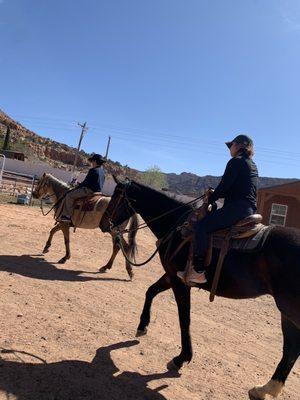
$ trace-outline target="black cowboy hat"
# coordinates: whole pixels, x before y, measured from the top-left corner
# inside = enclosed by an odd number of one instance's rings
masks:
[[[93,154],[92,156],[88,158],[88,161],[91,162],[96,162],[98,166],[99,165],[100,165],[106,162],[107,161],[102,155],[98,154]]]
[[[253,145],[253,141],[252,140],[249,136],[245,135],[239,135],[232,140],[233,141],[225,142],[225,143],[229,150],[233,143],[241,144],[246,146]]]

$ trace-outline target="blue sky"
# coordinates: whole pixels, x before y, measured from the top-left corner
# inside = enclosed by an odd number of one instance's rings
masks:
[[[79,128],[75,123],[87,121],[90,128],[83,142],[83,149],[103,153],[108,135],[112,136],[110,158],[142,170],[155,163],[166,172],[192,172],[202,175],[221,175],[229,155],[223,142],[240,133],[247,133],[254,138],[256,146],[256,161],[262,176],[286,177],[300,177],[300,2],[296,0],[150,0],[0,0],[0,35],[1,41],[0,64],[0,108],[29,128],[44,136],[75,146],[78,140]]]

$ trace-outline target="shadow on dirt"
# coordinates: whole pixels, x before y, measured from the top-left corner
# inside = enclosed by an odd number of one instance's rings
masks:
[[[19,256],[11,255],[0,255],[0,271],[4,271],[35,279],[59,281],[73,281],[77,282],[96,281],[111,281],[130,282],[130,279],[96,277],[94,276],[80,276],[84,273],[96,275],[95,272],[82,271],[58,268],[52,263],[50,263],[42,257],[34,257],[30,255],[23,255]]]
[[[178,373],[168,371],[150,375],[142,375],[136,372],[125,371],[116,376],[119,371],[111,358],[111,351],[129,347],[139,344],[137,340],[117,343],[98,349],[92,362],[73,360],[66,360],[48,364],[40,358],[23,351],[0,349],[0,390],[6,393],[8,399],[12,394],[16,400],[130,400],[166,400],[160,391],[169,385],[161,385],[154,389],[147,387],[147,383],[154,380],[179,377]]]

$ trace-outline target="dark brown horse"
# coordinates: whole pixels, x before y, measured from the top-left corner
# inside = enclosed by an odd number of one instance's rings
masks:
[[[33,194],[34,198],[43,198],[47,196],[51,196],[52,201],[54,204],[54,212],[56,208],[55,204],[58,204],[58,200],[62,199],[66,193],[70,190],[70,187],[65,183],[59,180],[50,174],[45,173],[39,180]],[[51,230],[47,241],[43,250],[43,254],[47,254],[51,246],[53,237],[58,231],[63,231],[66,253],[64,257],[59,260],[59,264],[64,264],[71,257],[70,246],[70,224],[63,222],[57,222]],[[128,234],[128,244],[122,236],[122,243],[129,257],[130,258],[135,259],[136,243],[135,239],[136,231],[134,228],[137,224],[137,217],[134,213],[131,218],[125,220],[120,228],[124,230],[130,219],[130,225],[129,227],[132,233]],[[115,236],[112,232],[113,251],[109,260],[106,265],[102,266],[99,270],[99,272],[103,273],[112,268],[113,263],[119,251],[119,247],[116,245]],[[126,270],[131,280],[133,277],[133,272],[129,261],[126,260]],[[102,203],[102,207],[106,208],[110,200],[110,197],[106,197]]]
[[[255,387],[248,392],[251,399],[260,400],[265,399],[266,395],[277,397],[281,391],[290,372],[300,354],[300,230],[274,227],[271,231],[261,251],[250,254],[232,250],[226,256],[217,292],[218,296],[235,299],[253,298],[267,294],[272,295],[281,314],[283,338],[283,356],[274,373],[271,380],[265,385]],[[181,333],[181,353],[168,364],[179,369],[186,362],[190,362],[192,358],[192,348],[189,328],[190,324],[190,288],[182,283],[176,276],[177,270],[184,270],[188,254],[188,246],[183,247],[172,260],[168,261],[168,255],[174,253],[182,240],[180,233],[173,229],[176,225],[181,224],[192,210],[189,205],[185,205],[169,197],[162,193],[133,181],[128,181],[124,183],[118,183],[105,214],[101,222],[101,230],[109,231],[112,223],[116,227],[136,212],[140,214],[151,230],[158,239],[164,238],[170,231],[174,230],[174,235],[159,246],[159,253],[162,264],[165,270],[165,274],[147,290],[145,303],[138,328],[138,335],[145,334],[150,320],[150,310],[153,298],[158,294],[171,288],[174,293],[178,308]],[[205,290],[210,290],[218,257],[219,250],[214,249],[212,262],[207,273],[208,282],[201,287]],[[156,218],[166,213],[162,218]]]

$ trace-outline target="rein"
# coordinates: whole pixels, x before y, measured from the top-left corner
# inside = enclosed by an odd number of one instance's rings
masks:
[[[143,229],[148,227],[150,223],[151,223],[160,219],[188,205],[191,205],[202,199],[206,197],[206,194],[204,194],[200,196],[171,210],[168,211],[154,218],[153,218],[146,223],[147,222],[144,222],[140,224],[135,228],[131,229],[125,229],[119,232],[120,234],[129,233]],[[113,229],[113,225],[112,221],[113,217],[122,198],[125,197],[127,205],[136,213],[136,212],[129,199],[126,192],[126,186],[122,189],[122,193],[118,200],[118,201],[111,214],[111,216],[109,219],[110,225]],[[130,184],[130,182],[126,184]]]
[[[198,197],[192,200],[162,214],[148,221],[147,223],[145,222],[142,223],[135,228],[130,230],[126,229],[117,232],[116,239],[126,261],[132,265],[137,267],[145,265],[153,259],[160,249],[160,246],[173,234],[175,230],[180,230],[180,227],[178,227],[178,221],[184,217],[182,215],[173,226],[163,237],[159,239],[159,242],[156,249],[148,259],[143,262],[139,263],[132,262],[128,257],[124,248],[121,238],[122,234],[140,230],[146,228],[149,224],[162,218],[181,208],[194,203],[206,197],[205,193],[204,195]],[[116,211],[118,206],[120,203],[122,198],[124,197],[128,206],[135,212],[136,212],[129,199],[126,192],[126,186],[122,189],[122,193],[119,198],[116,205],[113,210],[113,211],[109,220],[111,227],[113,228],[112,218]]]
[[[175,231],[179,231],[184,224],[182,226],[178,226],[178,221],[182,219],[187,213],[184,214],[184,215],[179,218],[173,226],[162,238],[158,239],[157,243],[158,242],[156,250],[153,253],[146,261],[139,263],[132,262],[128,257],[125,250],[121,239],[122,237],[122,233],[118,231],[116,238],[118,243],[117,243],[121,250],[126,261],[130,263],[133,266],[139,267],[145,265],[153,259],[160,249],[161,245],[166,242],[169,238],[171,238]],[[178,251],[176,251],[174,255],[173,253],[172,259],[174,257],[182,247],[183,246],[180,246]],[[187,243],[186,242],[185,240],[183,244]]]
[[[64,194],[58,198],[57,199],[57,200],[51,208],[46,212],[44,212],[43,201],[46,198],[57,197],[57,195],[53,189],[54,193],[51,194],[44,197],[41,197],[40,202],[40,208],[43,216],[47,216],[52,210],[54,210],[63,198],[66,195]],[[48,184],[48,180],[43,179],[38,185],[37,190],[39,191],[44,190],[45,186],[46,188]]]
[[[59,203],[60,199],[45,213],[44,210],[43,206],[43,202],[44,198],[41,198],[40,204],[40,208],[43,216],[47,216],[57,205]],[[56,195],[54,194],[50,195],[46,197],[48,198]]]
[[[121,250],[126,261],[131,265],[137,267],[143,266],[145,265],[153,259],[158,252],[160,248],[160,245],[164,242],[160,242],[159,244],[153,253],[148,259],[143,262],[139,263],[136,263],[129,259],[124,248],[121,238],[121,234],[118,234],[116,237],[116,242]]]

